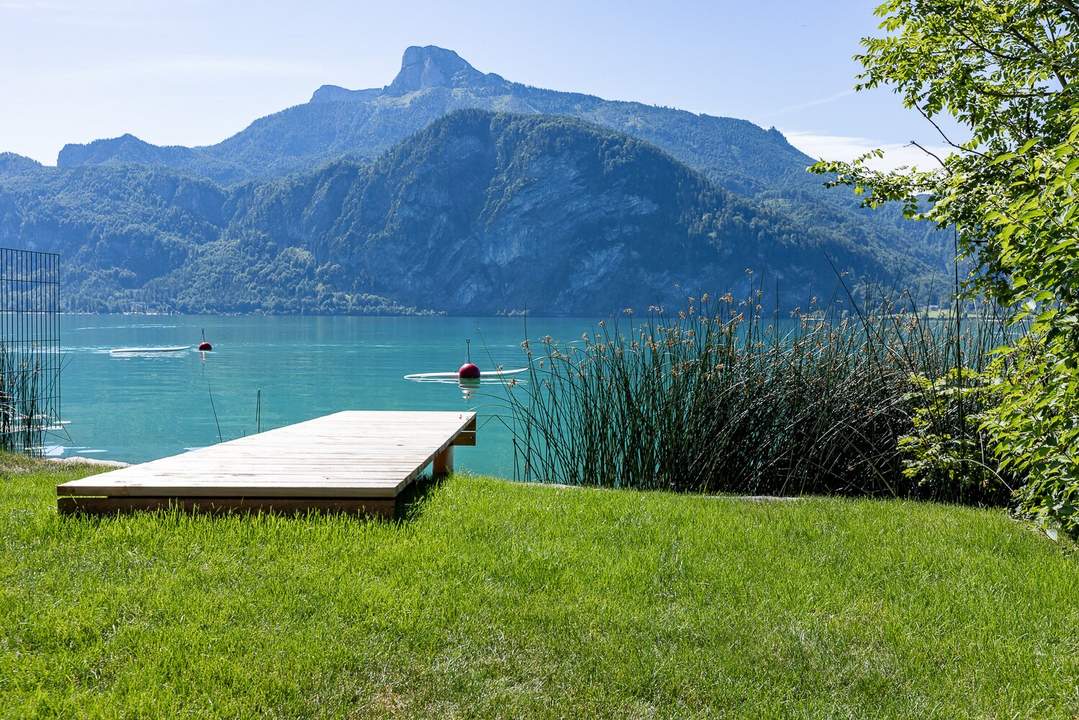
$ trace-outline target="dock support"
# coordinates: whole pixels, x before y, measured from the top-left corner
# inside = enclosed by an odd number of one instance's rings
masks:
[[[451,445],[435,455],[433,462],[433,477],[444,477],[453,473],[453,446]]]

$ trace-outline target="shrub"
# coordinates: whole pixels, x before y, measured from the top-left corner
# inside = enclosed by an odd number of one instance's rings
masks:
[[[915,389],[908,395],[913,407],[910,431],[898,439],[898,446],[903,458],[903,474],[924,488],[936,488],[940,494],[955,497],[960,501],[972,497],[1003,503],[1008,500],[1015,482],[1000,465],[993,449],[993,443],[985,427],[988,411],[999,404],[998,381],[992,373],[954,368],[935,380],[923,375],[915,375],[910,378]]]
[[[1011,371],[1003,373],[1000,391],[1007,399],[989,416],[987,424],[1005,468],[1026,477],[1026,482],[1017,492],[1019,510],[1050,528],[1057,525],[1072,536],[1079,536],[1079,375],[1075,368],[1076,351],[1045,342],[1039,334],[1032,333],[1025,336],[1006,357],[1010,361]]]

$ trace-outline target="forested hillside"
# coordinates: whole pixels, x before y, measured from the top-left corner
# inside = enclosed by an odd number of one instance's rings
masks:
[[[544,314],[606,313],[625,307],[680,302],[687,294],[728,291],[744,294],[762,280],[769,295],[778,286],[782,303],[795,306],[837,287],[831,263],[861,279],[904,285],[933,275],[928,263],[877,240],[856,242],[825,227],[807,227],[776,209],[734,195],[648,142],[566,117],[506,114],[472,110],[448,114],[371,162],[337,161],[307,173],[228,188],[169,169],[117,164],[56,169],[30,165],[0,176],[0,244],[62,251],[72,308],[115,311],[140,302],[151,308],[188,311],[361,313],[410,312],[492,313],[524,310]]]

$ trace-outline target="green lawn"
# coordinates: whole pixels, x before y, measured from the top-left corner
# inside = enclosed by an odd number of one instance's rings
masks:
[[[971,717],[1074,718],[1079,712],[1079,556],[999,512],[900,502],[825,500],[762,502],[649,493],[533,487],[460,475],[429,492],[407,520],[395,523],[335,517],[196,517],[162,514],[99,520],[58,517],[53,506],[55,482],[87,473],[88,469],[49,470],[8,462],[0,483],[0,715],[11,717],[382,717]]]

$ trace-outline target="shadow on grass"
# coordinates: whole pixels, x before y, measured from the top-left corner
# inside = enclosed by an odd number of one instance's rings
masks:
[[[258,508],[242,509],[223,507],[199,507],[195,508],[172,505],[165,507],[116,509],[112,510],[94,510],[72,509],[61,511],[61,517],[84,522],[97,522],[135,516],[178,517],[182,516],[225,517],[256,517],[264,515],[293,519],[310,519],[320,517],[346,517],[361,521],[374,520],[399,523],[412,522],[421,516],[429,500],[444,483],[446,478],[434,478],[425,475],[418,478],[407,486],[396,498],[392,515],[385,515],[378,511],[362,512],[351,510],[306,508],[270,509]]]
[[[397,497],[396,509],[394,517],[394,521],[410,522],[419,518],[433,494],[447,481],[445,477],[433,477],[425,475],[418,478],[407,486]]]

